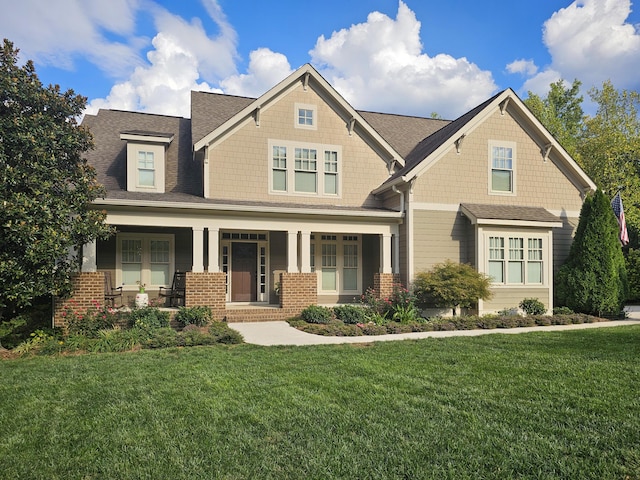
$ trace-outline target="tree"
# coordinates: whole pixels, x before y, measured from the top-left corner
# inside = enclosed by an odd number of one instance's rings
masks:
[[[583,97],[579,95],[581,82],[575,79],[570,87],[565,87],[565,80],[560,80],[550,85],[550,90],[546,97],[542,98],[532,92],[528,92],[528,98],[523,101],[545,127],[574,159],[578,160],[579,152],[578,145],[584,125],[584,113],[582,107]]]
[[[477,271],[469,264],[456,263],[446,259],[444,263],[437,264],[431,270],[419,273],[414,281],[413,288],[418,304],[422,306],[434,306],[444,308],[452,308],[455,316],[455,307],[472,307],[479,299],[486,300],[491,298],[492,294],[490,290],[491,281],[489,277]]]
[[[58,85],[44,87],[36,75],[33,63],[29,61],[22,67],[18,66],[18,50],[5,38],[0,53],[0,282],[0,321],[5,314],[12,315],[17,309],[29,306],[34,299],[43,295],[70,293],[71,274],[78,270],[78,259],[68,252],[91,241],[108,237],[112,231],[104,222],[107,213],[90,208],[91,202],[104,194],[104,189],[97,182],[95,172],[81,155],[92,146],[92,138],[88,130],[78,125],[77,119],[86,105],[86,98],[75,94],[72,89],[62,93]]]
[[[590,97],[598,106],[595,116],[586,119],[585,128],[579,143],[581,165],[598,187],[612,196],[622,187],[622,196],[624,201],[626,218],[632,237],[637,237],[640,226],[640,118],[637,113],[640,102],[640,93],[633,91],[617,91],[609,80],[603,84],[601,89],[594,88],[589,91]]]
[[[599,315],[618,315],[622,309],[627,295],[627,281],[624,258],[618,236],[618,224],[608,198],[600,189],[586,198],[581,209],[579,222],[569,256],[557,274],[555,288],[557,303],[568,307],[577,312]]]

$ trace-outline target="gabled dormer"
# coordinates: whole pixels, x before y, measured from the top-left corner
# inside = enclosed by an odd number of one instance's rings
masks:
[[[127,191],[137,192],[165,193],[166,150],[175,136],[171,133],[151,132],[145,131],[131,130],[120,132],[120,139],[127,141],[127,182]]]

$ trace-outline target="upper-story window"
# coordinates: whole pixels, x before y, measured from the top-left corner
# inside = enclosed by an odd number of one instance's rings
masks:
[[[294,124],[295,128],[312,129],[316,130],[317,126],[317,109],[315,105],[296,103],[294,109]]]
[[[127,141],[127,191],[165,193],[165,164],[166,150],[173,139],[173,134],[158,133],[138,131],[126,131],[120,133],[120,138]]]
[[[271,193],[282,193],[325,196],[340,196],[341,155],[341,147],[332,145],[312,144],[304,144],[286,141],[269,140],[270,189]]]
[[[491,141],[489,145],[490,169],[490,192],[496,194],[515,194],[515,144],[511,142],[495,142]]]

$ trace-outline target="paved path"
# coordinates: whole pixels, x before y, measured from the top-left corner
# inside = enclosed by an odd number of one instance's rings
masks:
[[[424,332],[370,336],[341,337],[335,336],[323,336],[306,333],[292,327],[285,321],[237,323],[229,323],[230,327],[238,331],[243,335],[245,342],[264,346],[283,345],[301,346],[307,345],[356,343],[363,343],[411,339],[436,338],[459,336],[475,336],[491,334],[516,334],[530,332],[546,332],[570,330],[612,327],[624,325],[640,325],[640,309],[629,316],[630,318],[625,320],[593,323],[550,326],[525,327],[506,329],[489,329]]]

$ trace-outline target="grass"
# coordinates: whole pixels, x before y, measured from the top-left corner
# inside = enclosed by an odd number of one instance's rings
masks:
[[[461,479],[529,478],[542,479],[640,479],[640,327],[630,326],[591,330],[389,342],[374,344],[300,347],[214,346],[67,357],[33,357],[0,362],[0,479],[40,479],[184,479],[203,478],[248,479],[406,478]]]

